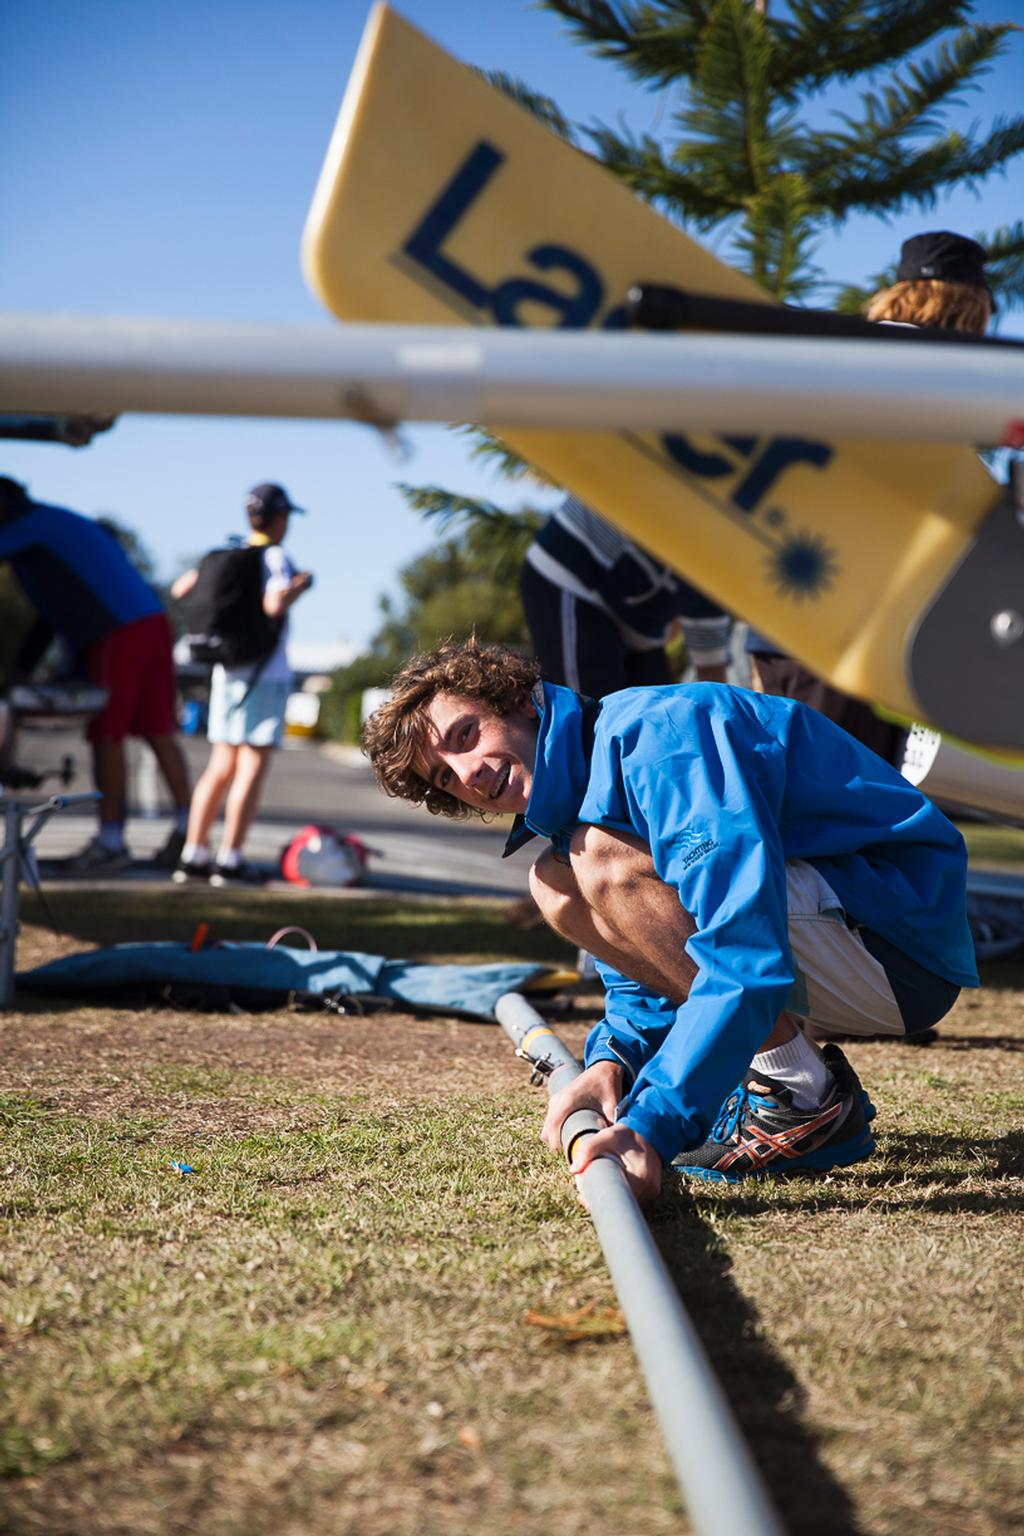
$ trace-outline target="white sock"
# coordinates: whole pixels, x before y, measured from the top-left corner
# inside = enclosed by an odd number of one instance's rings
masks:
[[[222,868],[231,869],[238,868],[242,862],[240,851],[236,849],[227,849],[222,845],[218,851],[216,858],[216,864]]]
[[[180,855],[182,862],[202,866],[208,864],[210,860],[210,854],[207,845],[185,842]]]
[[[822,1054],[814,1044],[798,1031],[791,1040],[782,1045],[755,1055],[749,1070],[755,1077],[764,1074],[790,1091],[794,1107],[806,1110],[818,1107],[825,1100],[833,1081],[832,1075],[825,1066]]]
[[[101,822],[97,836],[97,840],[100,846],[113,853],[124,851],[124,841],[123,822]]]

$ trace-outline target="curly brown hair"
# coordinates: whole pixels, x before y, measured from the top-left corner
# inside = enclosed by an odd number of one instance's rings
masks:
[[[541,672],[538,664],[501,645],[480,643],[474,635],[464,641],[446,640],[430,652],[411,658],[392,679],[390,699],[365,721],[361,740],[380,788],[390,796],[424,804],[431,813],[459,819],[484,814],[460,802],[448,792],[434,786],[413,767],[425,743],[427,709],[438,694],[452,694],[485,704],[495,715],[506,716],[526,707]]]
[[[873,295],[864,308],[865,317],[872,321],[904,322],[922,327],[934,327],[963,331],[978,335],[984,334],[992,314],[992,305],[987,290],[981,287],[956,281],[935,279],[903,280]]]

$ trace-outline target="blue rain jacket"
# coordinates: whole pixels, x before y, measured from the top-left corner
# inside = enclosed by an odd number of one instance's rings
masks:
[[[966,910],[966,853],[961,835],[940,811],[899,773],[820,713],[794,701],[713,683],[624,690],[602,699],[588,753],[586,703],[570,690],[545,684],[533,785],[524,824],[563,848],[581,822],[636,835],[649,845],[657,875],[676,890],[697,928],[685,947],[699,970],[686,1002],[678,1008],[608,966],[599,966],[606,991],[606,1015],[587,1040],[586,1063],[616,1058],[634,1075],[618,1117],[655,1147],[665,1161],[706,1139],[720,1105],[740,1080],[783,1009],[795,975],[787,932],[786,861],[803,858],[817,867],[854,921],[878,932],[924,966],[962,987],[978,985]]]
[[[94,520],[50,504],[30,502],[26,511],[0,528],[0,561],[9,560],[26,596],[53,631],[66,638],[74,650],[85,650],[116,629],[163,610],[158,595],[135,570],[114,535]]]

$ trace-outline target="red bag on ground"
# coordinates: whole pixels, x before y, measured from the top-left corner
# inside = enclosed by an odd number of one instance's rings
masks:
[[[329,826],[310,824],[301,829],[282,852],[280,864],[281,875],[285,880],[303,887],[342,887],[357,884],[362,878],[368,865],[368,851],[365,844],[354,834],[344,834]]]

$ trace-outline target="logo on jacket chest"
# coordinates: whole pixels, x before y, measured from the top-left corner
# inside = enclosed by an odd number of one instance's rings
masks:
[[[706,829],[685,827],[675,833],[672,840],[682,853],[682,866],[684,871],[719,846],[718,842],[707,833]]]

